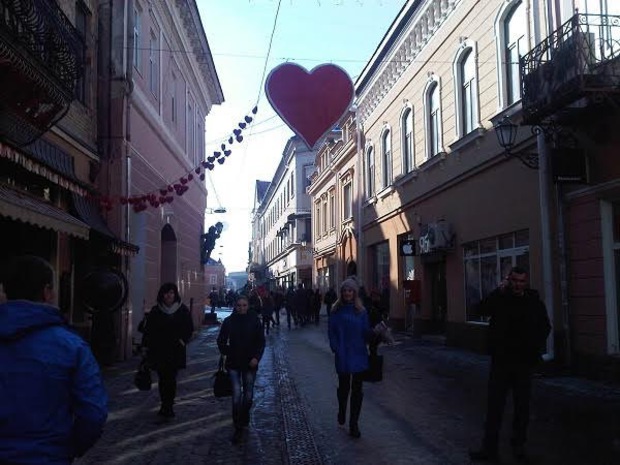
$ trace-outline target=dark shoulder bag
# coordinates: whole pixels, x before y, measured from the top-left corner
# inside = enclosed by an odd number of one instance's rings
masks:
[[[224,356],[220,356],[217,372],[214,375],[213,386],[213,390],[214,396],[218,398],[232,396],[232,384],[229,373],[224,367]]]

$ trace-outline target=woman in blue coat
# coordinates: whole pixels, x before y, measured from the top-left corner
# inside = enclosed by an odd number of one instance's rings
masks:
[[[374,334],[370,327],[367,313],[358,295],[359,288],[357,282],[351,278],[347,278],[341,285],[339,299],[334,303],[329,321],[329,338],[331,350],[335,355],[335,364],[339,382],[337,391],[338,405],[338,424],[344,425],[346,417],[347,403],[350,396],[349,434],[355,438],[361,437],[358,423],[363,397],[362,383],[364,373],[368,367],[368,357],[367,342]]]

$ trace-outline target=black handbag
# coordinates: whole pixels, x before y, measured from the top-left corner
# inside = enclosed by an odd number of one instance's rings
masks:
[[[232,387],[232,383],[228,371],[224,367],[224,357],[220,355],[220,359],[218,365],[218,370],[214,375],[213,386],[213,390],[214,396],[218,398],[231,396],[233,391]]]
[[[369,355],[369,364],[368,369],[364,372],[363,381],[370,382],[378,382],[382,381],[383,377],[383,355]]]
[[[141,391],[146,391],[150,390],[152,385],[152,381],[151,370],[147,363],[146,358],[143,357],[140,362],[138,369],[134,377],[134,385]]]

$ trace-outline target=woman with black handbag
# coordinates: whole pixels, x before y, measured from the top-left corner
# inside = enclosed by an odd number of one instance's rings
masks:
[[[358,294],[359,287],[355,279],[348,277],[341,285],[339,299],[334,303],[329,321],[328,328],[330,347],[335,356],[335,363],[338,380],[337,398],[338,402],[338,424],[344,425],[346,418],[346,412],[350,394],[349,434],[356,439],[361,436],[358,423],[362,405],[363,395],[362,385],[365,373],[368,368],[368,354],[367,343],[376,335],[370,327],[368,315]]]
[[[147,317],[144,327],[143,343],[147,353],[147,363],[158,373],[158,384],[161,403],[161,407],[158,414],[166,418],[175,417],[173,406],[176,395],[177,381],[176,381],[178,370],[186,367],[186,346],[190,341],[193,331],[193,323],[189,309],[181,301],[177,286],[173,283],[165,283],[160,287],[157,298],[157,305],[152,308]]]
[[[234,312],[223,321],[217,340],[218,347],[222,355],[226,356],[225,366],[229,373],[233,388],[232,401],[232,414],[235,431],[232,439],[232,443],[237,443],[241,440],[244,427],[249,425],[250,417],[250,411],[253,401],[254,384],[259,363],[265,349],[265,339],[262,325],[257,312],[248,312],[249,306],[248,297],[241,296],[236,300]]]

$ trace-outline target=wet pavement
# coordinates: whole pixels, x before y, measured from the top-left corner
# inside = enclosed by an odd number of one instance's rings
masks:
[[[180,373],[175,418],[166,422],[158,418],[159,401],[156,384],[150,392],[138,392],[131,383],[138,358],[104,370],[110,401],[110,415],[103,437],[77,464],[313,464],[336,465],[391,464],[450,465],[469,464],[467,449],[479,445],[485,404],[488,358],[468,351],[447,347],[435,341],[396,334],[396,344],[379,348],[385,358],[384,381],[364,384],[365,397],[360,421],[361,439],[352,439],[336,421],[336,376],[326,334],[326,321],[323,317],[319,326],[288,329],[284,325],[271,330],[255,386],[255,402],[250,427],[241,445],[231,445],[232,428],[230,398],[217,399],[212,396],[211,384],[219,356],[215,342],[219,326],[205,327],[190,344],[188,368]],[[618,465],[620,461],[620,386],[593,382],[578,378],[540,376],[535,379],[528,447],[536,463],[554,465]],[[511,418],[509,401],[502,438],[503,444],[508,442]],[[505,464],[513,463],[506,447],[502,451]],[[223,309],[217,316],[224,317],[229,313]]]

